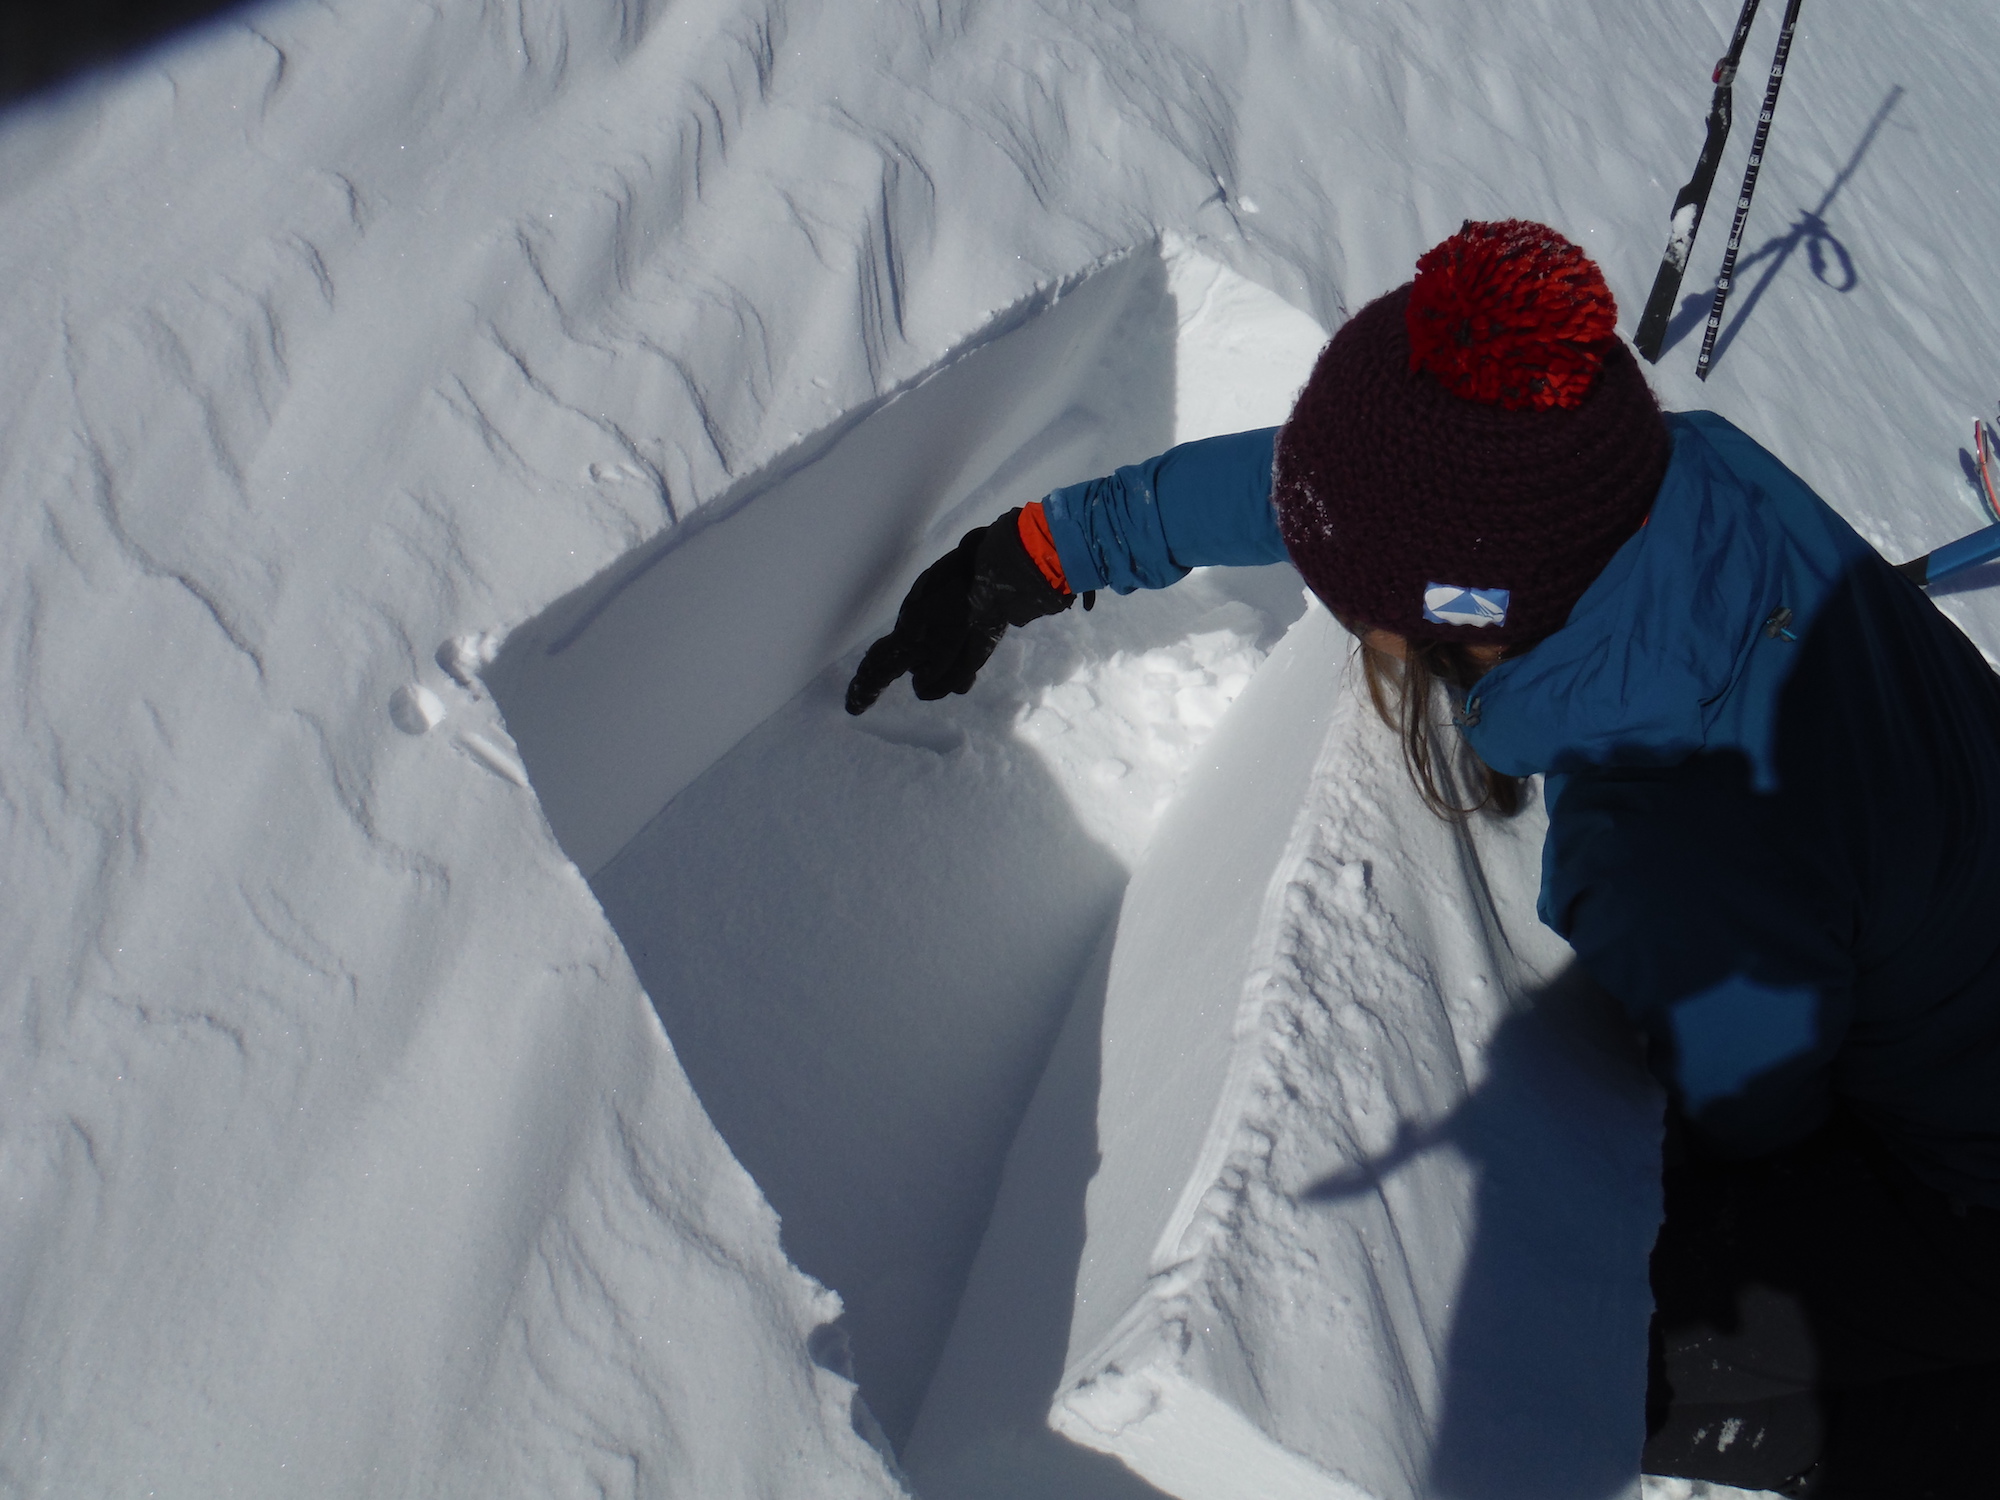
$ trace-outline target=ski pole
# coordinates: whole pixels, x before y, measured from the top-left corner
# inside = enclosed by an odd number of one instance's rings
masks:
[[[2000,556],[2000,522],[1983,528],[1913,560],[1898,565],[1896,569],[1921,587],[1926,587]]]
[[[1706,381],[1723,312],[1732,284],[1733,272],[1784,75],[1785,68],[1802,0],[1788,0],[1787,6],[1729,238],[1704,334],[1696,371],[1698,378]]]
[[[1711,81],[1716,84],[1707,121],[1707,134],[1692,175],[1676,197],[1670,218],[1670,236],[1635,338],[1635,347],[1648,362],[1657,362],[1664,336],[1733,120],[1733,84],[1759,0],[1744,0],[1728,50],[1715,66]]]

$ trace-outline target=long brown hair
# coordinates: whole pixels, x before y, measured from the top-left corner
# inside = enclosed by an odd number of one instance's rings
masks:
[[[1407,642],[1402,660],[1361,640],[1358,645],[1370,698],[1384,723],[1398,736],[1405,765],[1425,805],[1445,820],[1462,822],[1481,810],[1506,818],[1520,812],[1524,800],[1522,779],[1500,773],[1483,763],[1455,725],[1442,724],[1437,713],[1440,683],[1455,709],[1492,664],[1476,658],[1464,643],[1432,640]],[[1468,784],[1479,789],[1476,799],[1466,805],[1455,793]]]

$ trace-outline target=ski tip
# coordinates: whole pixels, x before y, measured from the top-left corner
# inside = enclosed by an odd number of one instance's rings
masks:
[[[2000,461],[1996,461],[1995,444],[1991,428],[1985,421],[1975,418],[1973,444],[1980,502],[1989,521],[2000,524]]]

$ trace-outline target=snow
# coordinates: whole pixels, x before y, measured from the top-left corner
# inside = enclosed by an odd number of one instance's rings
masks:
[[[1346,635],[1318,608],[1295,626],[1214,738],[1127,887],[1107,968],[1093,976],[1021,1132],[974,1280],[907,1462],[925,1495],[1029,1493],[1036,1486],[992,1478],[1024,1439],[989,1416],[1015,1405],[994,1389],[1048,1356],[1014,1318],[1021,1262],[1062,1254],[1045,1276],[1075,1283],[1054,1422],[1072,1440],[1116,1454],[1161,1490],[1177,1496],[1617,1493],[1634,1485],[1644,1390],[1645,1258],[1656,1219],[1657,1100],[1562,970],[1565,949],[1532,921],[1539,819],[1458,832],[1390,789],[1401,772],[1396,742],[1352,684]],[[1061,1161],[1082,1147],[1042,1121],[1075,1117],[1095,1100],[1095,1172]],[[1081,1208],[1081,1245],[1047,1243]]]
[[[1684,269],[1691,254],[1701,208],[1692,202],[1675,211],[1670,221],[1669,241],[1663,258],[1675,267]]]
[[[328,0],[256,7],[0,118],[0,518],[6,555],[0,1094],[0,1484],[19,1494],[790,1494],[1419,1495],[1629,1494],[1636,1460],[1652,1105],[1532,920],[1534,820],[1458,835],[1421,817],[1332,629],[1284,569],[1213,574],[1019,632],[967,699],[839,714],[841,676],[928,556],[1005,507],[1188,434],[1276,420],[1316,340],[1466,217],[1543,217],[1593,252],[1636,319],[1734,5],[1168,4],[521,0],[475,8]],[[2000,333],[1983,276],[2000,217],[1971,3],[1804,18],[1711,380],[1693,379],[1693,342],[1722,242],[1700,241],[1655,382],[1668,406],[1711,405],[1767,443],[1892,556],[1922,553],[1980,524],[1963,426],[1990,405]],[[1989,568],[1953,582],[1940,603],[1990,652],[2000,638]]]
[[[841,1292],[871,1408],[896,1441],[909,1435],[981,1235],[1006,1151],[1135,858],[1216,726],[1303,602],[1294,574],[1279,570],[1212,571],[1170,592],[1112,603],[1009,637],[968,697],[923,706],[902,685],[864,719],[849,719],[839,698],[854,657],[808,681],[646,824],[591,880],[710,1113],[780,1212],[792,1258]],[[559,712],[532,695],[556,666],[494,679],[511,727],[527,716],[564,724],[570,744],[596,748],[617,737],[653,655],[630,648],[635,632],[735,631],[728,617],[687,611],[684,591],[652,584],[678,559],[695,553],[681,577],[700,577],[738,525],[767,538],[795,495],[875,494],[906,452],[936,462],[915,435],[946,429],[956,442],[979,442],[977,431],[939,416],[988,406],[994,367],[1022,370],[1020,350],[1060,349],[1073,374],[1063,406],[1051,394],[994,460],[1003,475],[1035,474],[1049,446],[1087,467],[1104,467],[1173,441],[1165,420],[1185,420],[1191,434],[1282,415],[1323,339],[1310,319],[1181,248],[1120,261],[1027,325],[954,364],[842,437],[830,451],[707,530],[618,597],[627,619],[604,610],[548,664],[582,654],[594,693],[563,686]],[[834,527],[793,594],[852,595],[837,537],[864,578],[870,553]],[[1230,387],[1198,409],[1192,381],[1170,392],[1146,370],[1216,346]],[[594,799],[605,784],[575,760],[530,750],[536,785],[566,774]],[[959,534],[958,518],[926,530],[889,591]],[[1261,368],[1228,371],[1226,340],[1261,333]],[[1150,389],[1156,410],[1131,408]]]

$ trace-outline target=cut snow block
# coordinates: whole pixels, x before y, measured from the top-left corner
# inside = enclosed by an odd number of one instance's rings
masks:
[[[1055,1480],[1080,1500],[1163,1494],[1190,1500],[1535,1499],[1637,1496],[1650,1296],[1645,1267],[1658,1216],[1658,1100],[1620,1023],[1533,914],[1543,819],[1538,811],[1453,826],[1418,803],[1391,735],[1354,681],[1351,641],[1321,608],[1298,622],[1243,695],[1135,873],[1102,962],[1077,1004],[1015,1144],[956,1325],[904,1459],[926,1500],[1020,1494]],[[1126,1473],[1089,1470],[1080,1449],[1117,1457]]]
[[[838,423],[515,631],[485,675],[556,836],[585,875],[595,874],[664,804],[832,662],[887,624],[913,577],[968,529],[1073,480],[1167,447],[1173,411],[1173,311],[1159,250],[1147,246],[1010,311],[918,382]]]

